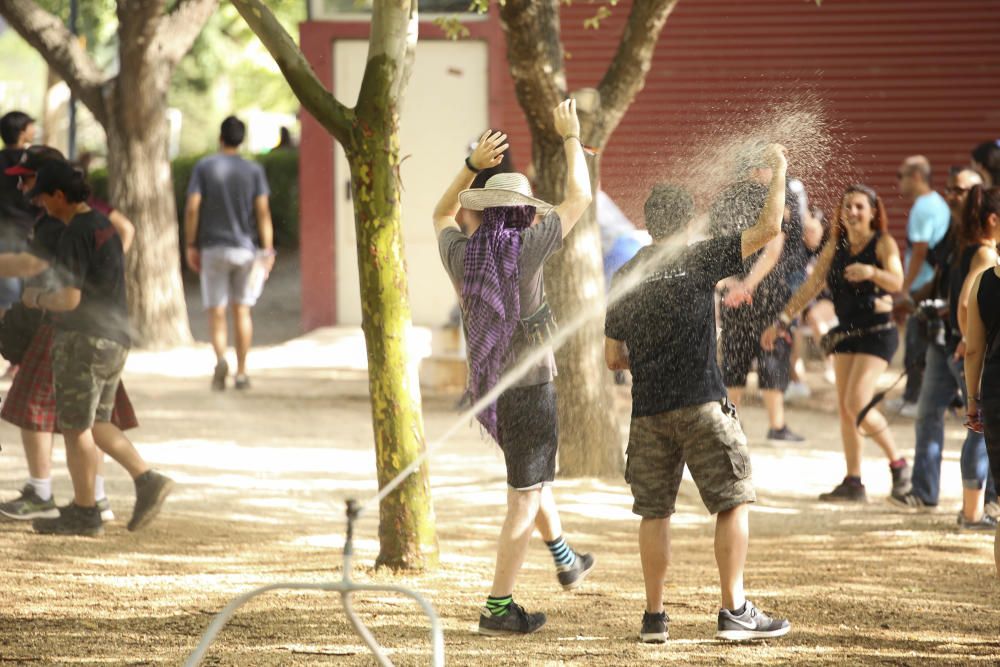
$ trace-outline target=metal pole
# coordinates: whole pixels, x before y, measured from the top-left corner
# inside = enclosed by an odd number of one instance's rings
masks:
[[[69,102],[68,115],[69,128],[68,129],[68,157],[71,161],[76,159],[77,155],[77,102],[76,98],[71,89],[71,94]],[[78,33],[78,0],[70,0],[69,30],[75,37]]]

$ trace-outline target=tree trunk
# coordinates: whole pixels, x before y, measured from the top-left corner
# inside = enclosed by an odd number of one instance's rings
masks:
[[[604,361],[604,326],[603,317],[587,322],[556,351],[558,412],[560,432],[559,445],[559,474],[564,477],[619,476],[623,469],[623,439],[612,393],[612,376]],[[605,291],[600,235],[595,212],[596,206],[591,205],[564,241],[562,250],[547,261],[545,269],[545,284],[547,297],[558,322],[567,322],[577,313],[593,305],[595,300],[604,301]],[[557,202],[562,200],[566,169],[562,143],[557,141],[535,141],[533,151],[539,195],[544,200]],[[595,193],[598,179],[599,161],[596,157],[588,161],[592,188]],[[581,112],[582,136],[587,137],[586,117]]]
[[[399,158],[397,125],[391,112],[389,126],[380,128],[369,127],[357,133],[356,145],[350,153],[362,305],[362,327],[365,334],[379,487],[384,487],[424,451],[421,403],[416,367],[408,361],[408,344],[412,330],[402,238],[398,173]],[[427,464],[423,465],[380,503],[380,552],[375,565],[399,569],[422,569],[435,567],[439,561]]]
[[[166,88],[157,88],[164,81],[146,80],[141,87],[130,88],[123,95],[127,99],[113,99],[109,104],[107,125],[109,181],[112,203],[132,221],[136,228],[135,242],[127,257],[127,289],[133,340],[135,344],[150,347],[164,347],[191,342],[191,336],[181,276],[178,223],[168,151],[169,126],[165,113]],[[115,98],[122,87],[121,81],[115,81]],[[150,108],[150,113],[138,114],[141,108]],[[151,100],[160,97],[164,100],[162,105]],[[137,101],[142,96],[148,104]]]

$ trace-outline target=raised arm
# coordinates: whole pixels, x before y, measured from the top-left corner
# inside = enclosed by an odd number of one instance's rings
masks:
[[[742,234],[742,257],[748,258],[766,245],[780,233],[785,206],[785,197],[787,162],[784,147],[778,144],[770,144],[765,151],[765,159],[772,170],[772,176],[765,204],[755,225],[746,230]]]
[[[580,125],[576,110],[576,100],[570,99],[559,104],[554,111],[554,121],[556,130],[563,139],[567,168],[565,192],[565,199],[554,208],[561,221],[563,238],[567,236],[593,200],[589,174],[580,137]]]
[[[433,213],[433,221],[436,235],[440,235],[443,230],[450,227],[458,230],[459,226],[455,218],[460,208],[459,194],[470,187],[478,171],[499,165],[508,146],[506,134],[487,130],[479,139],[474,150],[453,180],[438,202]],[[476,171],[471,170],[468,165],[472,166]]]

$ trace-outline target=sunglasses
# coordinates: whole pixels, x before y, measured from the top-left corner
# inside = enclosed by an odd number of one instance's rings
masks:
[[[965,188],[954,186],[945,188],[945,193],[959,195],[968,193],[972,188]]]

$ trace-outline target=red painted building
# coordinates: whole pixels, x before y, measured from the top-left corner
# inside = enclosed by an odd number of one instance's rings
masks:
[[[641,221],[641,202],[665,162],[693,136],[742,125],[783,101],[819,100],[841,139],[825,171],[811,174],[805,185],[826,207],[847,180],[864,180],[884,195],[897,236],[904,224],[908,205],[896,194],[896,171],[903,157],[920,152],[935,166],[939,188],[949,165],[967,164],[973,145],[1000,136],[1000,53],[995,46],[1000,30],[1000,6],[993,0],[827,0],[818,8],[813,0],[681,0],[664,28],[647,82],[609,143],[602,162],[603,187],[634,220]],[[347,175],[336,173],[333,144],[323,129],[310,118],[304,119],[301,155],[303,322],[305,329],[338,323],[337,281],[358,282],[337,260],[335,220],[339,220],[336,187]],[[470,41],[483,45],[486,66],[462,76],[482,76],[486,125],[505,129],[511,135],[515,161],[523,169],[530,153],[527,131],[514,95],[505,60],[506,45],[497,18],[469,20]],[[562,9],[562,27],[570,89],[595,85],[603,74],[617,44],[631,2],[622,0],[598,31],[584,29],[583,20],[594,14],[595,6],[581,1]],[[301,45],[323,82],[335,90],[334,44],[339,40],[368,38],[364,18],[344,16],[342,20],[315,20],[302,25]],[[421,25],[421,42],[449,44],[429,21]],[[451,144],[442,149],[457,168],[465,147]],[[421,120],[423,134],[448,130],[430,117]],[[414,89],[412,82],[406,100],[423,100],[428,91]],[[452,177],[450,170],[440,173],[440,188]],[[441,106],[460,102],[441,96]]]

